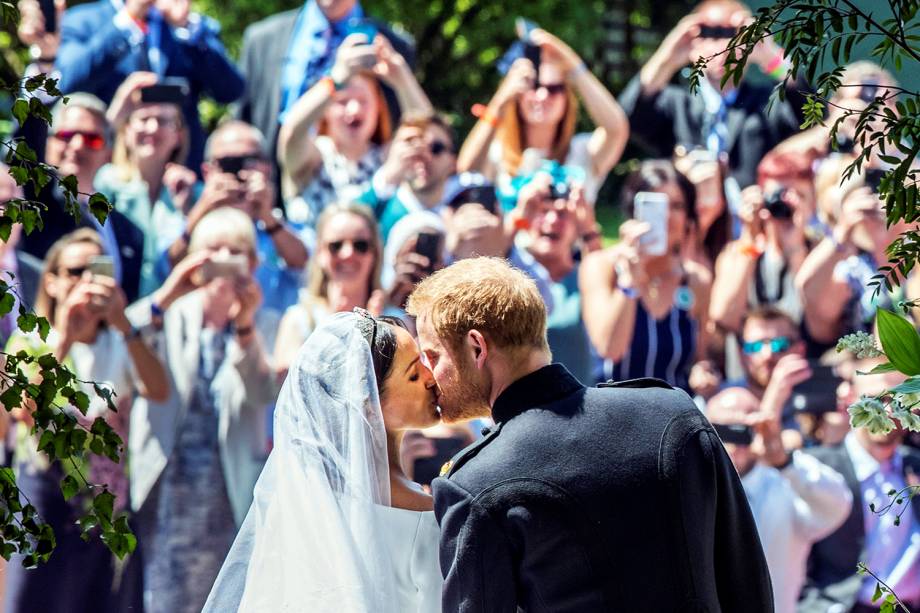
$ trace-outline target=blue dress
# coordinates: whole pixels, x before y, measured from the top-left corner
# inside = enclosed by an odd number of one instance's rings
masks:
[[[218,415],[212,383],[224,360],[226,346],[230,337],[227,332],[204,329],[202,333],[198,378],[187,413],[182,422],[175,447],[155,493],[156,517],[152,541],[144,550],[145,609],[147,613],[200,612],[237,533],[220,460],[218,436]]]
[[[635,324],[630,345],[627,351],[617,363],[605,359],[600,369],[598,383],[611,379],[619,381],[643,377],[653,377],[661,379],[673,386],[689,391],[689,373],[696,356],[698,333],[698,322],[690,315],[695,298],[684,277],[676,290],[671,308],[663,318],[656,320],[646,311],[641,300],[637,300]]]

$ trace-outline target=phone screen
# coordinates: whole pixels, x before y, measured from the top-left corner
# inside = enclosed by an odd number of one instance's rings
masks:
[[[439,255],[441,239],[441,235],[437,233],[431,233],[423,232],[418,234],[416,245],[415,252],[427,258],[432,267],[440,259]]]
[[[663,255],[667,252],[668,234],[667,230],[669,207],[669,200],[667,195],[659,192],[638,192],[634,198],[634,215],[635,219],[649,224],[650,230],[640,238],[640,246],[643,252],[649,255]]]
[[[810,361],[812,376],[807,380],[794,387],[789,401],[793,409],[797,412],[803,412],[817,414],[837,411],[837,389],[842,380],[836,373],[833,367]]]

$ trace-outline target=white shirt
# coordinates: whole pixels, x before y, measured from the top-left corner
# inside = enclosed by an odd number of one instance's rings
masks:
[[[776,613],[794,613],[797,601],[806,576],[806,565],[812,544],[830,534],[842,524],[848,516],[851,508],[852,496],[842,476],[812,456],[799,452],[793,452],[793,463],[781,471],[767,465],[757,464],[741,480],[755,520],[771,577]]]
[[[852,432],[846,436],[844,443],[861,488],[865,531],[865,550],[863,563],[890,586],[903,602],[916,602],[920,597],[920,528],[906,495],[902,505],[893,504],[886,513],[871,512],[869,505],[874,503],[876,510],[882,510],[894,501],[887,494],[892,490],[900,491],[906,487],[902,458],[897,452],[884,467],[859,443]],[[868,575],[864,580],[859,593],[859,602],[870,605],[877,581]],[[893,522],[900,512],[900,524],[896,526]]]

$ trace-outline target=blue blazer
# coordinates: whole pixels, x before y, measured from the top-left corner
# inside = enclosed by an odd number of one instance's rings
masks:
[[[61,42],[55,66],[60,75],[59,89],[66,94],[80,91],[94,94],[107,103],[111,101],[117,89],[130,73],[150,69],[146,51],[142,45],[131,45],[128,34],[117,27],[113,20],[117,11],[110,0],[99,1],[70,8],[65,12],[61,25]],[[187,78],[190,85],[190,96],[182,106],[190,135],[190,153],[186,165],[198,171],[202,158],[205,138],[198,116],[197,107],[200,96],[205,95],[222,104],[232,103],[243,94],[245,87],[244,79],[235,65],[229,58],[214,28],[191,40],[180,40],[172,28],[164,27],[160,46],[165,67],[164,76]]]

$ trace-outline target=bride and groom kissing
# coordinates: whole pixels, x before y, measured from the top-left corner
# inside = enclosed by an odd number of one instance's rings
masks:
[[[685,393],[652,378],[585,387],[552,359],[546,340],[546,307],[533,281],[498,258],[470,258],[439,271],[419,284],[409,301],[408,312],[417,318],[418,342],[395,320],[360,312],[340,314],[318,327],[302,348],[280,393],[275,412],[275,445],[256,486],[253,503],[212,590],[204,611],[288,611],[354,613],[569,611],[773,611],[770,580],[757,532],[740,481],[713,428]],[[406,477],[398,463],[401,431],[432,426],[440,417],[448,422],[491,416],[496,425],[449,463],[432,485],[433,500]]]

